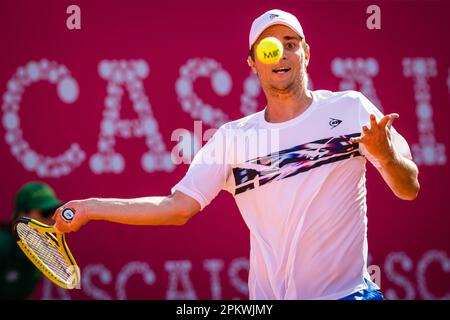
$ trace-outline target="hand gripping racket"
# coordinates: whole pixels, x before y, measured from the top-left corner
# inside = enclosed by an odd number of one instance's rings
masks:
[[[33,219],[22,217],[15,220],[13,224],[13,231],[17,243],[22,250],[38,269],[49,279],[57,285],[66,289],[72,289],[76,287],[80,280],[80,275],[79,268],[68,247],[63,233],[55,232],[54,227],[42,223]],[[61,214],[62,218],[67,221],[71,221],[76,213],[73,209],[65,208]]]

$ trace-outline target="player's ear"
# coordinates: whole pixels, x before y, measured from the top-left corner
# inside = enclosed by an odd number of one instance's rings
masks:
[[[307,67],[309,65],[311,53],[310,55],[310,47],[309,45],[305,43],[305,66]]]
[[[248,65],[252,70],[252,72],[256,75],[257,73],[253,59],[252,60],[251,56],[248,56],[247,61]]]

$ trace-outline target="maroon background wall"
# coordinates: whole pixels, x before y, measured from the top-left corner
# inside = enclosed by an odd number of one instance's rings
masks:
[[[450,117],[449,1],[377,2],[381,10],[381,30],[369,30],[366,25],[368,2],[360,1],[151,1],[75,1],[81,10],[81,30],[69,30],[66,25],[68,1],[7,1],[0,3],[0,87],[2,103],[0,133],[1,167],[0,220],[9,220],[15,191],[28,180],[43,180],[53,186],[61,198],[67,200],[91,197],[134,197],[170,194],[170,189],[185,173],[188,164],[173,165],[167,158],[179,142],[170,140],[172,133],[179,128],[194,131],[194,120],[203,120],[203,131],[264,106],[264,98],[246,64],[249,28],[254,18],[270,8],[281,8],[299,16],[312,51],[309,73],[313,88],[334,90],[355,89],[362,91],[385,112],[399,112],[396,127],[410,143],[420,170],[421,191],[416,201],[408,202],[397,199],[372,167],[368,166],[368,203],[370,264],[380,267],[382,289],[388,299],[450,299],[450,205],[448,199],[450,175],[448,168],[450,139],[447,122]],[[81,268],[83,278],[81,290],[63,292],[45,280],[34,297],[46,299],[195,299],[247,299],[247,288],[249,240],[248,232],[230,195],[221,193],[214,202],[183,227],[136,227],[93,221],[77,233],[68,235],[68,241]]]

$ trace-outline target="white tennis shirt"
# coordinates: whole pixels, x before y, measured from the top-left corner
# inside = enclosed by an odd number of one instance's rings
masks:
[[[190,196],[199,202],[203,210],[223,188],[232,193],[244,220],[250,231],[251,248],[249,278],[249,299],[338,299],[368,287],[363,278],[370,279],[367,269],[367,234],[365,170],[366,159],[378,166],[376,162],[365,149],[363,144],[352,144],[349,138],[361,135],[361,126],[366,125],[370,128],[370,114],[375,114],[378,120],[384,115],[365,97],[357,91],[335,92],[319,90],[313,92],[313,101],[306,111],[289,121],[278,123],[268,123],[264,117],[264,110],[238,120],[224,124],[196,155],[184,178],[172,188]],[[395,148],[405,157],[412,159],[408,143],[393,127],[392,137]]]

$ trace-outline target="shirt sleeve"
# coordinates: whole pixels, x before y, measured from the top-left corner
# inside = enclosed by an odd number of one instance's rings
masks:
[[[365,125],[370,129],[370,115],[374,114],[378,123],[384,116],[378,108],[368,99],[361,93],[359,96],[359,123],[361,128]],[[412,160],[412,157],[409,145],[403,136],[392,126],[391,129],[391,137],[393,145],[396,151],[406,158]],[[360,153],[376,167],[380,168],[381,166],[377,160],[368,152],[363,143],[359,143],[359,147]]]
[[[172,193],[179,191],[193,198],[199,203],[202,210],[211,202],[224,187],[231,170],[231,166],[226,151],[227,146],[226,131],[222,125],[216,132],[198,152],[195,156],[186,174],[171,190]]]

